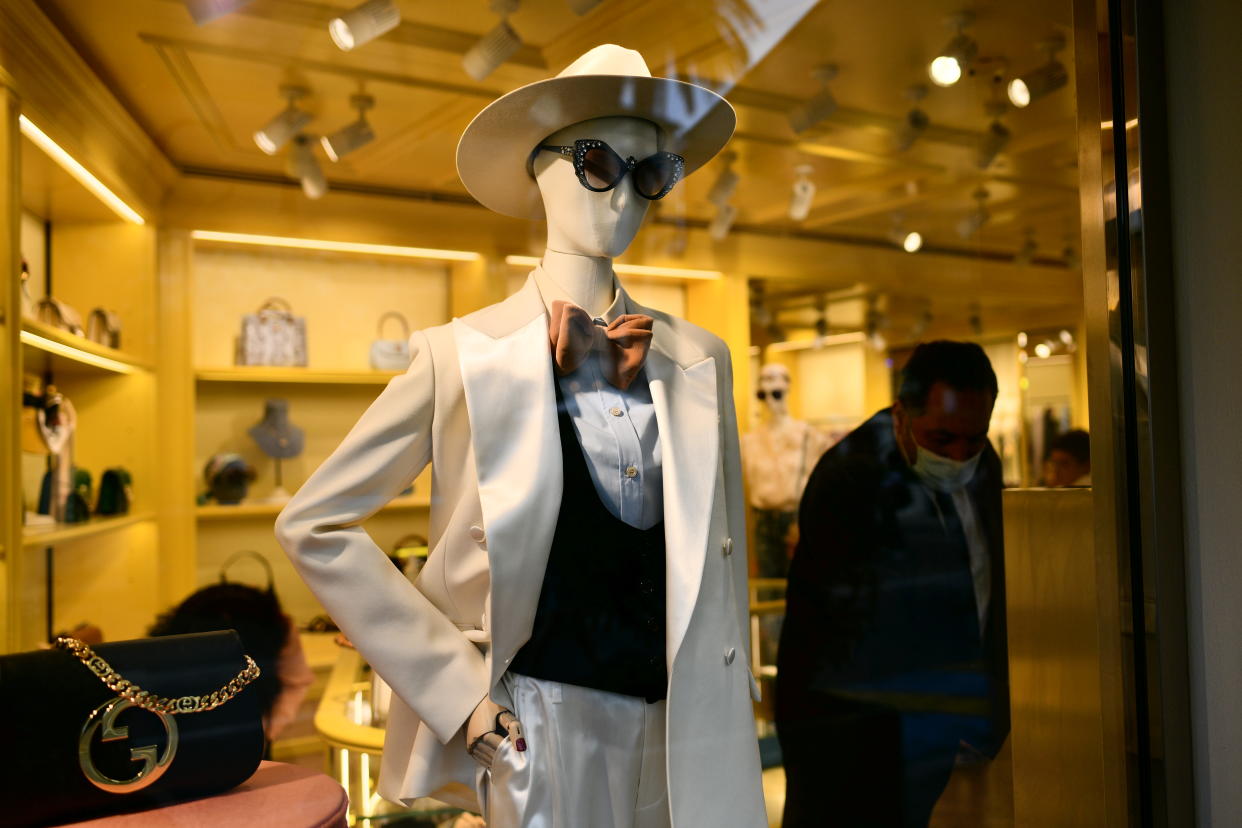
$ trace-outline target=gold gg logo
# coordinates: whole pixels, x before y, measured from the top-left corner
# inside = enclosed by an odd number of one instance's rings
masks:
[[[91,754],[91,747],[96,732],[102,727],[101,742],[111,742],[128,739],[129,733],[128,727],[116,725],[115,720],[124,710],[137,706],[122,698],[115,698],[96,708],[87,719],[79,739],[79,762],[83,773],[93,785],[110,793],[122,794],[135,792],[152,784],[167,770],[174,758],[178,744],[178,729],[173,716],[165,712],[147,711],[159,717],[166,733],[167,746],[163,756],[158,756],[158,748],[154,745],[130,748],[131,761],[143,763],[141,769],[130,780],[118,780],[107,776],[95,766]]]

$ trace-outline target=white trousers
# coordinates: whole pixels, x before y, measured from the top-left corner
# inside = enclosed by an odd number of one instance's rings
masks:
[[[488,828],[671,828],[667,791],[665,752],[666,705],[664,701],[648,704],[643,699],[508,673],[503,678],[524,731],[527,750],[519,753],[506,736],[488,769],[480,767],[475,781]]]

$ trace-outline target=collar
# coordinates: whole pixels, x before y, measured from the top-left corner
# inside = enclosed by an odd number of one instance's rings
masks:
[[[576,304],[570,296],[544,271],[540,265],[531,273],[537,289],[544,304],[545,309],[550,316],[553,302],[558,300]],[[628,305],[625,292],[621,287],[614,273],[612,279],[613,300],[607,308],[595,318],[603,320],[605,324],[610,324],[619,317],[632,311],[628,310]]]

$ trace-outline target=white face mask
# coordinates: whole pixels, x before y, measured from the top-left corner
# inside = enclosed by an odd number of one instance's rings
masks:
[[[920,446],[916,442],[917,456],[913,469],[927,486],[935,490],[948,494],[958,491],[965,487],[975,475],[982,451],[967,460],[959,461],[940,456]]]

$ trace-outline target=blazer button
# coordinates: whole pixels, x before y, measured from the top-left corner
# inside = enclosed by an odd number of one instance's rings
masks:
[[[725,651],[724,656],[724,661],[725,665],[731,665],[735,659],[736,653],[735,648],[730,647]]]
[[[731,538],[726,538],[723,543],[722,548],[723,555],[727,557],[731,556],[733,549],[733,543]]]
[[[479,543],[483,543],[486,537],[484,529],[476,524],[470,527],[468,532],[470,537],[475,541]]]

